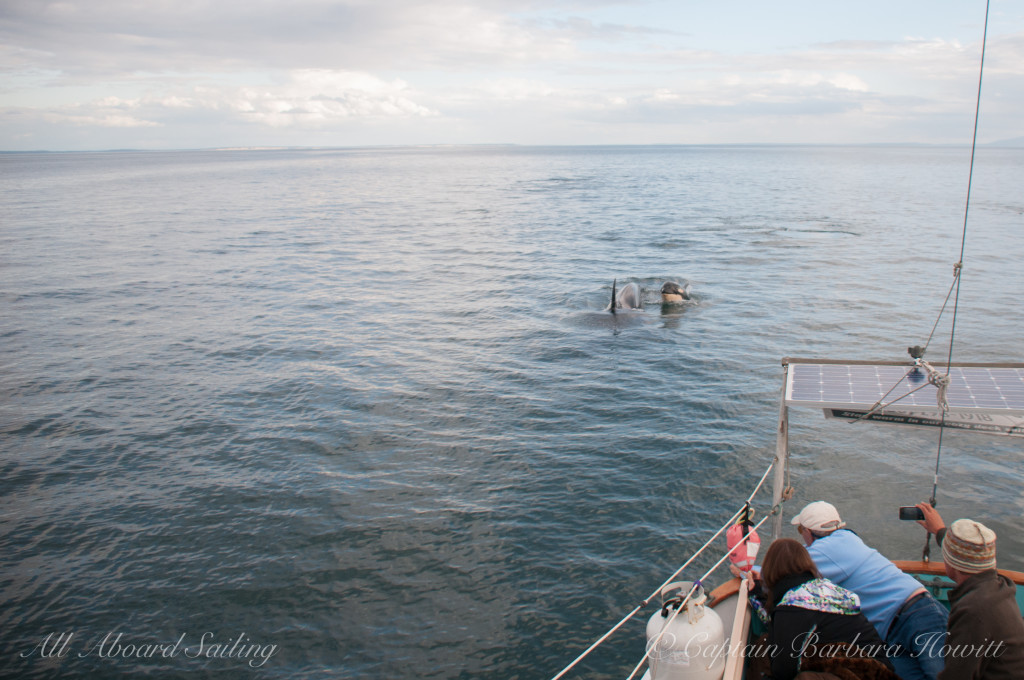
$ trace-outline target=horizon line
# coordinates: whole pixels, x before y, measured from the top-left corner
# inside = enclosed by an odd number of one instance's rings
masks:
[[[162,153],[206,151],[309,151],[342,150],[398,149],[485,148],[644,148],[669,147],[948,147],[969,147],[971,143],[885,142],[732,142],[696,143],[544,144],[497,143],[416,143],[387,145],[381,144],[322,146],[293,145],[283,146],[266,145],[163,148],[50,149],[0,150],[1,155],[32,154],[114,153]],[[1018,148],[1024,147],[1024,137],[982,143],[977,146],[985,147]]]

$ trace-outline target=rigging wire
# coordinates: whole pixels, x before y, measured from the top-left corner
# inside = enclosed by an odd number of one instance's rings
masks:
[[[951,284],[941,308],[932,329],[924,346],[919,355],[924,356],[934,336],[935,332],[949,302],[950,298],[954,292],[959,281],[959,277],[962,266],[962,262],[958,261],[954,266],[954,279]],[[961,254],[961,260],[963,255]]]
[[[973,177],[981,99],[990,5],[990,0],[986,0],[986,7],[979,70],[976,104],[965,207],[959,259],[955,265],[955,286],[946,371],[951,369],[953,357],[962,267],[964,260]],[[942,442],[946,416],[945,410],[941,414],[932,493],[929,502],[933,507],[936,505]],[[925,554],[927,555],[928,544],[926,543]]]
[[[948,410],[947,392],[949,384],[949,374],[941,374],[928,363],[919,357],[914,360],[914,366],[910,369],[881,397],[874,403],[870,409],[858,417],[848,422],[857,423],[868,418],[880,410],[884,410],[892,405],[930,385],[937,388],[937,404],[944,415]],[[927,374],[927,382],[923,384],[888,402],[884,401],[904,380],[923,367]]]

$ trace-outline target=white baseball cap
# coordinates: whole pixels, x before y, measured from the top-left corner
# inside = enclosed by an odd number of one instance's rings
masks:
[[[792,525],[805,527],[813,532],[824,532],[833,531],[845,527],[846,523],[842,521],[837,510],[832,504],[822,501],[816,501],[805,506],[802,511],[791,520]]]

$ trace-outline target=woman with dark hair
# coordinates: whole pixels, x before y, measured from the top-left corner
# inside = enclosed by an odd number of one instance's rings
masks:
[[[777,539],[770,546],[765,556],[761,573],[761,587],[755,586],[753,594],[757,597],[763,596],[770,618],[768,641],[771,652],[771,679],[776,680],[791,680],[803,671],[830,673],[837,678],[856,680],[898,680],[885,656],[886,646],[861,610],[858,595],[821,577],[805,547],[794,539]]]

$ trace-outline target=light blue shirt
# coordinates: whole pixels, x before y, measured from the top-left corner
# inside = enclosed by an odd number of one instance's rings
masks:
[[[909,597],[923,586],[915,579],[904,573],[889,560],[875,550],[869,547],[855,534],[842,528],[825,537],[815,539],[808,551],[822,576],[843,587],[856,593],[860,597],[862,610],[884,641],[898,610]]]

